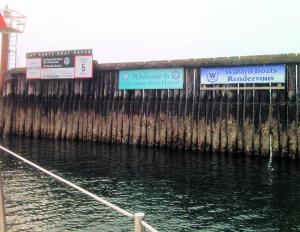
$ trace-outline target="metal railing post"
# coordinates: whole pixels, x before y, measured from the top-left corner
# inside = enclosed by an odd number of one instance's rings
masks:
[[[6,218],[5,214],[4,197],[3,186],[2,182],[1,169],[0,171],[0,232],[5,232],[6,230]]]
[[[135,228],[134,232],[141,232],[145,231],[143,229],[143,227],[141,223],[144,217],[144,213],[135,213],[134,216],[134,228]]]

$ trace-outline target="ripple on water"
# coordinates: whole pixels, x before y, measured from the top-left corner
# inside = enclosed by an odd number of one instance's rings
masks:
[[[295,162],[273,160],[272,169],[268,168],[268,160],[238,156],[212,155],[198,154],[190,152],[174,152],[156,149],[89,143],[62,142],[42,140],[13,138],[2,143],[44,167],[101,196],[105,197],[123,208],[132,212],[142,211],[146,213],[146,221],[161,231],[300,231],[300,177],[299,165]],[[132,231],[132,222],[126,218],[112,211],[68,187],[55,181],[41,173],[34,170],[21,162],[17,161],[6,155],[1,155],[1,167],[3,174],[8,231]]]

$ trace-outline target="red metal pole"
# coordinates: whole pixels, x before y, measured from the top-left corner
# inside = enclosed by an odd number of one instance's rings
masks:
[[[9,34],[4,32],[2,34],[2,40],[1,55],[1,59],[0,76],[0,96],[2,96],[4,83],[6,72],[7,74],[8,69],[8,65],[9,47]]]

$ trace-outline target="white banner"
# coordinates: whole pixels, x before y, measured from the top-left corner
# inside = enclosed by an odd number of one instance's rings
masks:
[[[93,78],[93,61],[92,50],[88,49],[89,50],[80,50],[58,51],[46,52],[28,53],[26,54],[27,58],[27,66],[26,79],[61,79],[84,78]]]
[[[285,65],[280,64],[278,65],[267,65],[245,66],[218,67],[210,68],[201,68],[200,72],[201,76],[201,84],[236,84],[259,83],[285,83]]]

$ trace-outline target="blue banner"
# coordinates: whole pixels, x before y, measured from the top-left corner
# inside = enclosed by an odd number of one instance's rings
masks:
[[[280,64],[278,65],[268,65],[246,66],[237,66],[225,67],[203,68],[200,69],[201,79],[201,84],[236,84],[259,83],[285,83],[285,64]]]
[[[119,70],[119,89],[129,90],[132,89],[183,89],[184,72],[184,68],[166,68],[162,69],[147,69],[125,70]]]

